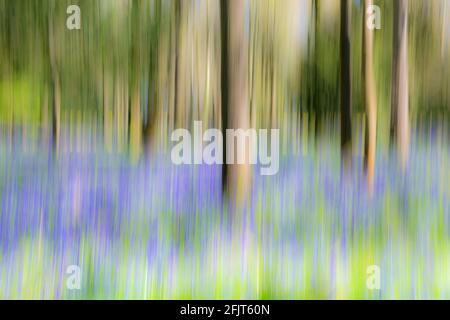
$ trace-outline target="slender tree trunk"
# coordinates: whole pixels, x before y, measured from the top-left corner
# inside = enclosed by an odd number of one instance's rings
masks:
[[[52,141],[55,152],[57,154],[59,150],[60,126],[61,98],[61,89],[57,55],[56,51],[55,42],[55,34],[54,21],[53,23],[55,9],[56,8],[52,7],[48,16],[48,26],[49,30],[48,34],[49,38],[49,55],[51,71],[50,70],[51,78],[50,84],[51,86],[51,91],[52,119]]]
[[[186,59],[182,52],[184,47],[184,38],[181,34],[183,27],[183,7],[187,0],[176,0],[175,3],[175,63],[175,116],[175,126],[179,128],[186,126],[186,88],[185,69]]]
[[[363,78],[364,84],[363,88],[364,92],[364,100],[366,112],[365,150],[364,151],[364,166],[366,171],[369,194],[372,194],[373,190],[374,170],[375,166],[376,144],[377,111],[377,106],[376,87],[373,66],[373,39],[374,31],[368,28],[367,23],[368,18],[367,9],[369,6],[373,4],[373,0],[365,0],[364,3],[363,28]]]
[[[222,71],[222,129],[224,132],[224,150],[223,154],[224,158],[223,173],[224,192],[233,207],[239,207],[247,197],[250,186],[250,166],[247,154],[245,164],[226,164],[227,147],[225,129],[241,129],[248,130],[250,123],[250,113],[247,99],[246,56],[244,33],[244,1],[233,1],[221,0]],[[234,153],[236,157],[236,146]]]
[[[443,14],[442,22],[441,41],[441,59],[444,60],[445,56],[446,49],[447,45],[447,31],[446,31],[448,27],[447,26],[447,1],[449,0],[443,0],[443,8],[442,6]]]
[[[130,109],[129,138],[131,155],[135,158],[139,155],[142,142],[142,125],[140,93],[141,73],[141,37],[140,14],[141,7],[139,1],[132,1],[132,14],[131,49],[129,65],[130,75],[129,90],[131,91],[130,102]]]
[[[270,128],[276,128],[278,127],[277,110],[277,106],[276,105],[277,101],[276,90],[275,73],[274,52],[274,48],[272,44],[270,44],[269,63],[268,68],[269,72],[270,100]]]
[[[228,172],[226,162],[227,151],[226,148],[226,130],[228,126],[228,76],[228,49],[228,4],[226,0],[220,0],[221,38],[221,124],[223,136],[223,154],[222,177],[222,183],[223,193],[225,194],[227,190]]]
[[[318,70],[320,49],[319,48],[319,34],[320,12],[320,0],[315,0],[314,5],[315,9],[314,10],[315,14],[314,19],[314,65],[314,85],[313,102],[315,111],[314,124],[314,135],[315,143],[319,142],[318,141],[318,135],[320,131],[320,118],[322,115],[320,96],[319,79]]]
[[[175,108],[176,100],[176,41],[176,36],[172,38],[172,35],[176,29],[176,23],[171,25],[171,35],[169,45],[169,53],[168,74],[169,72],[168,78],[168,82],[170,87],[169,94],[169,109],[167,114],[168,130],[168,136],[170,137],[171,133],[175,128],[175,120],[176,106]]]
[[[341,7],[340,38],[341,43],[340,46],[340,85],[341,95],[340,99],[341,119],[341,155],[343,167],[346,171],[351,167],[352,145],[351,111],[351,107],[352,103],[351,98],[351,90],[352,86],[351,81],[351,72],[350,55],[351,43],[350,36],[351,14],[351,0],[341,0]]]
[[[393,51],[393,72],[392,95],[391,120],[391,141],[396,140],[397,147],[401,169],[405,171],[409,154],[409,102],[408,65],[408,0],[398,0],[394,2],[394,28]]]
[[[256,50],[257,28],[258,28],[257,23],[257,16],[256,9],[257,11],[256,5],[252,11],[256,11],[253,14],[253,19],[250,19],[250,36],[252,37],[251,54],[251,62],[250,91],[250,122],[252,127],[256,127],[256,113],[255,90],[255,70]]]
[[[150,150],[153,143],[153,140],[157,119],[159,115],[159,86],[158,82],[159,64],[159,51],[161,19],[161,0],[155,0],[154,4],[155,14],[155,25],[152,27],[156,29],[151,31],[152,35],[148,41],[153,41],[150,48],[150,60],[148,64],[148,98],[146,119],[146,123],[143,129],[143,137],[146,150]],[[152,36],[154,31],[155,36]]]
[[[103,134],[104,138],[105,148],[108,152],[112,152],[113,140],[113,87],[114,89],[113,76],[105,69],[105,63],[103,60]],[[105,59],[109,62],[107,64],[108,66],[112,65],[111,61],[108,55]]]

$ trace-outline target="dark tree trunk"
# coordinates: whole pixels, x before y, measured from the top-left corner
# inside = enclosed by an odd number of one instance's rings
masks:
[[[401,167],[404,171],[406,167],[409,154],[409,112],[408,67],[408,0],[398,0],[394,2],[394,28],[393,51],[393,71],[392,94],[391,121],[391,142],[396,142]]]
[[[52,114],[52,143],[56,155],[59,150],[60,126],[61,98],[61,90],[60,79],[56,46],[55,45],[55,34],[54,21],[53,21],[56,10],[55,8],[56,4],[54,4],[50,7],[50,11],[47,16],[48,36],[48,44],[49,46],[48,51],[50,63],[50,82]]]
[[[153,142],[157,118],[159,114],[159,101],[158,90],[159,92],[158,83],[158,67],[160,35],[161,19],[161,0],[155,0],[154,6],[155,10],[155,23],[152,27],[150,38],[149,40],[150,44],[150,60],[148,64],[148,97],[146,118],[145,125],[143,128],[143,137],[146,151],[149,151]]]
[[[351,0],[342,0],[341,2],[340,45],[340,86],[341,94],[340,98],[341,120],[341,154],[343,166],[347,169],[351,166],[352,146],[351,110],[352,103],[351,98],[352,93],[350,55],[351,43],[350,36],[351,14]]]
[[[224,193],[226,193],[227,187],[227,175],[226,154],[227,156],[226,147],[226,136],[225,132],[228,125],[228,116],[227,112],[228,104],[228,69],[228,4],[226,0],[220,0],[221,28],[221,122],[223,137],[223,154],[222,177],[222,186]]]

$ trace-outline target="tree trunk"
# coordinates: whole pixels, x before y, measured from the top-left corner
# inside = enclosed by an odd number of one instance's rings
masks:
[[[223,154],[222,177],[222,185],[223,193],[225,194],[227,190],[228,170],[226,163],[226,157],[227,153],[226,146],[226,129],[228,126],[228,57],[228,4],[226,0],[220,0],[220,4],[221,36],[221,123],[223,138]]]
[[[364,84],[363,88],[364,92],[364,101],[366,112],[365,150],[364,151],[364,166],[367,176],[367,182],[369,194],[372,194],[373,190],[374,170],[375,165],[376,145],[377,110],[377,104],[376,89],[373,66],[373,30],[369,29],[367,25],[368,15],[367,8],[373,4],[373,0],[365,0],[364,3],[363,30],[363,78]]]
[[[222,113],[223,147],[223,156],[224,162],[222,176],[224,194],[226,195],[232,207],[239,207],[247,197],[250,186],[250,167],[248,155],[247,154],[245,164],[226,164],[226,158],[227,150],[226,129],[242,129],[247,130],[250,125],[250,114],[247,100],[246,55],[244,33],[244,1],[233,1],[221,0],[221,11],[222,71],[221,79],[222,93]],[[236,147],[234,153],[236,157]]]
[[[175,111],[175,126],[178,128],[183,128],[187,125],[186,116],[187,111],[186,108],[186,76],[185,71],[186,60],[184,52],[183,54],[184,42],[184,38],[182,34],[184,21],[183,20],[183,7],[187,0],[176,0],[175,3],[175,64],[175,95],[174,99]]]
[[[61,98],[61,89],[57,55],[55,44],[55,31],[54,24],[53,20],[56,9],[53,7],[50,8],[50,15],[49,13],[48,18],[49,54],[50,63],[51,71],[50,69],[51,78],[50,83],[51,89],[52,121],[52,141],[55,154],[57,154],[59,150],[60,126]]]
[[[320,119],[322,115],[322,107],[320,97],[320,91],[318,67],[319,63],[320,63],[319,58],[320,51],[319,44],[319,34],[320,12],[320,0],[315,0],[314,3],[314,65],[314,91],[313,95],[314,115],[314,139],[317,146],[319,136],[320,128]]]
[[[148,40],[151,44],[150,53],[150,60],[148,63],[148,87],[147,85],[148,95],[146,122],[143,131],[143,138],[146,151],[150,150],[153,143],[157,120],[159,116],[159,86],[158,82],[159,64],[160,37],[161,17],[161,0],[155,0],[154,4],[155,14],[155,19],[156,21],[154,26],[155,30],[152,30],[152,35]],[[154,31],[155,36],[152,36]]]
[[[342,0],[341,3],[340,44],[340,86],[341,94],[340,98],[341,126],[341,152],[342,164],[346,172],[351,167],[352,145],[351,111],[351,73],[350,54],[351,44],[350,35],[351,13],[351,1],[347,0]]]
[[[391,118],[391,141],[396,140],[397,147],[400,165],[402,170],[406,169],[409,152],[409,107],[408,62],[408,18],[408,0],[398,0],[394,2],[394,28],[393,51],[393,72],[392,95]]]
[[[132,157],[135,158],[139,155],[142,142],[141,111],[140,91],[141,69],[141,48],[140,3],[139,1],[132,1],[132,15],[131,46],[131,50],[129,63],[130,77],[129,87],[131,96],[130,97],[130,114],[129,137],[130,149]]]

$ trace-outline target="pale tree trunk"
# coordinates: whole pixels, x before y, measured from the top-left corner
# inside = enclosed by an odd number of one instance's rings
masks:
[[[408,0],[398,0],[394,2],[394,29],[393,52],[393,72],[392,95],[391,120],[391,138],[395,139],[400,163],[401,169],[405,170],[407,165],[409,154],[409,141],[410,137],[409,118],[409,104],[408,63],[408,4]]]
[[[269,69],[269,73],[270,95],[270,104],[271,108],[270,115],[270,128],[278,128],[277,105],[277,95],[275,77],[275,69],[274,54],[275,47],[274,49],[273,44],[270,44],[270,48]]]
[[[351,44],[350,35],[351,13],[351,0],[342,0],[341,3],[340,42],[341,40],[340,49],[340,87],[341,93],[340,97],[341,135],[341,153],[342,163],[345,173],[351,168],[352,145],[351,111],[352,98],[351,100],[351,73],[350,54]]]
[[[444,60],[447,46],[447,28],[448,30],[447,23],[447,1],[449,0],[442,0],[442,5],[443,15],[442,22],[441,41],[441,59]]]
[[[253,12],[253,16],[250,17],[250,31],[249,33],[252,38],[251,49],[250,58],[251,56],[251,64],[249,61],[249,67],[251,67],[250,74],[250,86],[249,90],[250,94],[250,122],[252,127],[256,127],[256,112],[255,91],[256,91],[255,87],[255,83],[256,49],[257,27],[257,14],[256,12],[257,8],[251,0],[250,5],[255,7],[251,7],[250,12]]]
[[[131,58],[129,62],[130,70],[130,83],[129,87],[131,91],[130,102],[130,118],[129,137],[130,149],[132,157],[136,159],[139,155],[142,142],[141,115],[140,88],[141,60],[141,54],[140,9],[140,1],[132,1],[132,29],[131,33],[132,37],[131,42]]]
[[[363,70],[364,74],[363,78],[364,84],[363,88],[364,92],[364,100],[366,112],[365,150],[364,155],[364,165],[367,176],[367,182],[369,194],[373,193],[374,174],[376,150],[376,139],[377,117],[377,105],[376,88],[373,65],[373,38],[374,34],[373,30],[369,29],[367,25],[368,16],[367,11],[368,7],[373,4],[373,0],[364,0],[364,7],[363,30]]]
[[[224,191],[232,207],[239,207],[247,197],[249,192],[251,179],[251,173],[248,154],[247,154],[245,164],[226,164],[227,147],[225,129],[242,129],[247,130],[250,126],[250,116],[249,107],[247,99],[247,89],[246,66],[247,60],[246,55],[244,33],[244,1],[231,1],[221,0],[222,71],[222,129],[224,133],[223,153],[224,159],[223,181],[224,185]],[[236,159],[236,146],[234,154]]]
[[[175,91],[174,95],[175,119],[175,126],[178,128],[184,128],[187,124],[187,105],[186,82],[186,55],[184,51],[185,45],[185,39],[184,34],[182,34],[184,26],[183,9],[187,4],[187,0],[176,0],[175,3],[175,71]]]

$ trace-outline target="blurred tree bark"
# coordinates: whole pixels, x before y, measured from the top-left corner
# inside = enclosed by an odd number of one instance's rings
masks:
[[[149,150],[151,146],[155,131],[156,121],[159,115],[159,90],[158,77],[159,68],[158,66],[159,60],[161,21],[161,0],[155,0],[154,4],[155,18],[150,31],[149,42],[148,80],[148,98],[146,120],[143,128],[143,132],[145,148]]]
[[[372,194],[373,190],[374,170],[375,166],[376,144],[377,111],[377,106],[376,87],[373,66],[373,41],[374,31],[367,26],[368,16],[368,8],[373,4],[373,0],[365,0],[364,3],[363,28],[363,79],[364,83],[363,87],[364,93],[364,101],[366,113],[365,147],[364,152],[364,167],[366,171],[369,194]]]
[[[183,52],[185,38],[182,34],[184,24],[183,13],[187,0],[175,0],[175,72],[175,80],[174,105],[175,109],[174,114],[176,127],[181,128],[186,126],[187,107],[186,86],[186,58]]]
[[[130,149],[132,157],[137,157],[140,151],[140,147],[142,142],[141,113],[140,88],[141,72],[141,21],[140,17],[141,9],[141,5],[140,0],[136,0],[132,2],[131,15],[131,48],[129,64],[130,76],[129,83],[130,95],[130,122],[129,129]]]
[[[55,152],[57,154],[59,150],[60,126],[61,98],[61,89],[59,69],[58,65],[59,65],[57,50],[55,40],[56,42],[56,36],[55,32],[54,21],[56,18],[56,2],[51,2],[49,13],[47,16],[48,18],[48,41],[49,49],[48,53],[49,55],[50,74],[51,81],[50,79],[52,114],[52,141]]]
[[[394,2],[394,23],[393,46],[393,66],[392,89],[391,124],[391,143],[395,140],[398,152],[401,169],[405,171],[409,154],[409,99],[408,66],[408,0],[398,0]]]
[[[320,118],[322,114],[320,98],[321,97],[320,90],[321,90],[318,79],[319,77],[318,68],[319,62],[320,64],[319,57],[320,52],[319,45],[319,35],[320,31],[319,27],[320,19],[320,0],[314,0],[314,76],[314,86],[313,103],[315,112],[314,123],[314,137],[316,144],[318,141],[318,136],[320,129]]]
[[[223,154],[222,177],[222,185],[224,195],[227,189],[228,172],[226,162],[226,158],[227,152],[226,147],[226,137],[225,132],[228,125],[228,55],[228,4],[226,0],[220,0],[221,45],[221,124],[223,135]]]
[[[220,4],[221,18],[222,67],[221,68],[222,115],[223,145],[223,159],[224,161],[222,175],[223,191],[230,203],[234,207],[239,207],[247,197],[250,187],[251,174],[248,153],[246,156],[246,160],[245,164],[226,164],[227,146],[226,129],[242,129],[247,130],[250,125],[250,115],[247,97],[246,58],[244,25],[245,19],[245,10],[243,1],[233,1],[221,0]],[[236,145],[234,151],[236,157]]]
[[[347,0],[342,0],[341,3],[340,13],[341,17],[340,28],[340,87],[341,93],[340,100],[341,134],[341,153],[342,163],[346,172],[351,167],[352,145],[352,135],[351,112],[351,91],[352,87],[351,80],[351,70],[350,57],[351,41],[350,37],[351,15],[351,1]]]

